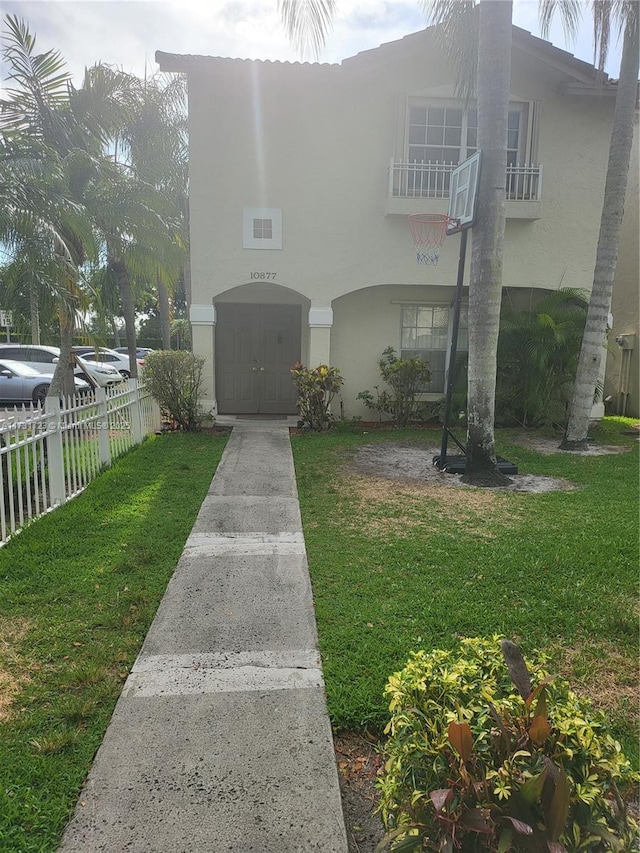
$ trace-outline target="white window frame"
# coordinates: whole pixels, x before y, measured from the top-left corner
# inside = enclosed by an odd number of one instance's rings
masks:
[[[454,306],[452,303],[402,302],[400,306],[399,328],[399,346],[398,351],[401,358],[408,358],[414,355],[421,356],[428,362],[430,361],[429,354],[435,352],[440,353],[444,352],[445,356],[442,387],[432,387],[432,381],[422,389],[425,394],[441,396],[445,394],[449,367],[450,342],[452,338]],[[446,344],[443,349],[429,349],[403,346],[403,333],[405,329],[403,322],[404,309],[414,309],[412,308],[443,309],[448,311]],[[467,329],[465,321],[468,309],[466,301],[462,306],[458,339],[457,352],[467,352],[469,341],[465,340]],[[417,326],[413,328],[421,328]]]
[[[244,249],[271,250],[282,250],[282,209],[273,208],[242,207],[242,245]],[[271,237],[254,237],[254,220],[271,220]]]
[[[476,109],[475,103],[471,103],[466,108],[462,102],[450,99],[442,99],[410,96],[407,100],[407,105],[405,117],[405,141],[403,155],[405,162],[410,163],[414,161],[409,155],[410,147],[415,146],[419,147],[419,143],[410,143],[411,108],[454,109],[462,109],[462,129],[459,162],[463,162],[469,155],[475,151],[477,146],[469,146],[467,142],[468,116],[469,109]],[[519,111],[521,115],[516,164],[529,164],[535,162],[534,154],[535,138],[534,122],[536,114],[532,102],[514,100],[509,102],[509,112]],[[415,162],[429,162],[428,159],[423,161],[418,160]],[[433,147],[442,147],[434,144]]]

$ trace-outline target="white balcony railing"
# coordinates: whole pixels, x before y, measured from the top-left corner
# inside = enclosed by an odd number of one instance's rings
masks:
[[[448,199],[451,175],[458,164],[434,162],[396,162],[392,157],[389,168],[389,196],[399,198]],[[509,165],[507,169],[506,182],[507,201],[541,201],[542,181],[542,165]]]

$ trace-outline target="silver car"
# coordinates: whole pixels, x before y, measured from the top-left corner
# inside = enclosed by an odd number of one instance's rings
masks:
[[[29,364],[32,368],[41,373],[53,374],[60,357],[60,349],[55,346],[23,344],[0,344],[0,359],[9,359]],[[74,372],[76,376],[83,378],[83,374],[87,374],[98,386],[105,387],[123,381],[124,377],[118,370],[110,365],[86,361],[80,356],[76,356],[79,367]]]
[[[48,393],[54,374],[40,373],[30,365],[25,363],[4,358],[0,363],[0,403],[6,406],[36,404],[42,404]],[[76,394],[86,393],[91,390],[91,386],[84,380],[74,377]]]

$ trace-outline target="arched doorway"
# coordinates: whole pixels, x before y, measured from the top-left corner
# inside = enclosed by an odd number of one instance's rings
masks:
[[[289,368],[301,358],[301,305],[243,302],[218,302],[217,309],[216,345],[215,351],[217,408],[220,414],[296,414],[296,395]]]

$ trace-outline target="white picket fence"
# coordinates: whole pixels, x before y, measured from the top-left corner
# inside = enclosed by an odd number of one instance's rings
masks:
[[[0,503],[0,546],[26,524],[78,495],[102,469],[111,465],[112,461],[161,427],[160,411],[156,403],[140,382],[130,380],[106,389],[100,388],[90,394],[61,401],[47,398],[44,406],[26,406],[0,412],[0,481],[2,485],[2,499]]]

